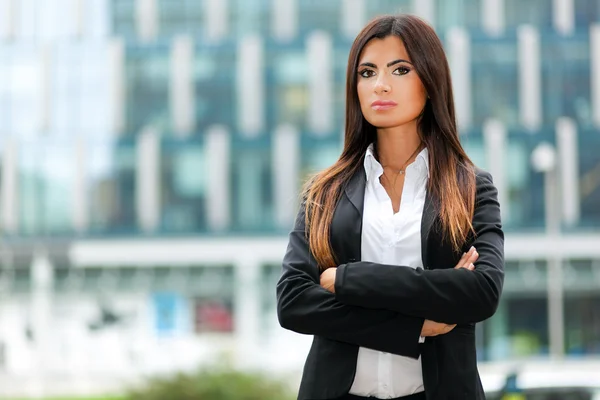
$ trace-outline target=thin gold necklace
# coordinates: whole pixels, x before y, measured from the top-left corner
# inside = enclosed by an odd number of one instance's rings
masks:
[[[384,169],[383,176],[389,181],[387,182],[391,184],[393,193],[397,197],[398,195],[395,189],[397,178],[401,175],[405,174],[405,170],[407,165],[412,158],[420,151],[422,147],[422,143],[421,141],[415,150],[404,163],[401,169],[396,173],[393,184],[386,174],[385,173],[385,168],[390,168],[392,167],[382,165],[382,169]]]

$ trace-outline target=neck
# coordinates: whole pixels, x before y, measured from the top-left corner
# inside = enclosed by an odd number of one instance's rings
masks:
[[[383,166],[398,170],[402,169],[407,165],[411,163],[418,153],[414,151],[421,145],[421,140],[417,132],[416,123],[412,126],[404,126],[389,128],[381,128],[377,130],[377,152],[380,162]]]

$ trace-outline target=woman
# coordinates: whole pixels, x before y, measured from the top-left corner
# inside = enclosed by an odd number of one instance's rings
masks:
[[[503,284],[503,237],[497,193],[489,174],[476,168],[462,149],[457,132],[449,67],[441,43],[432,28],[420,19],[411,15],[385,16],[370,22],[355,39],[350,52],[347,73],[345,144],[339,160],[308,183],[283,262],[283,273],[277,286],[278,316],[282,327],[314,337],[301,382],[298,399],[485,399],[476,366],[475,323],[489,318],[496,310]]]

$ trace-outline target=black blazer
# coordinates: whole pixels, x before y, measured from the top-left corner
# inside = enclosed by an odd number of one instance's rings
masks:
[[[331,243],[338,263],[334,295],[320,286],[320,271],[310,252],[305,235],[304,204],[300,207],[283,262],[283,271],[277,286],[277,311],[281,326],[298,333],[315,335],[306,361],[298,395],[298,400],[334,399],[347,394],[354,380],[359,346],[414,358],[422,357],[423,378],[427,399],[443,400],[448,399],[464,400],[485,399],[477,368],[475,338],[475,323],[491,317],[497,308],[504,280],[504,241],[497,192],[489,173],[478,169],[476,173],[476,201],[473,222],[476,237],[470,237],[461,252],[454,252],[447,241],[442,242],[437,201],[427,192],[421,227],[423,270],[361,261],[361,234],[366,176],[363,168],[359,168],[348,184],[335,210],[331,226]],[[419,345],[418,340],[424,319],[459,325],[448,334],[426,338],[425,343]],[[473,244],[480,254],[474,271],[453,268],[461,256]]]

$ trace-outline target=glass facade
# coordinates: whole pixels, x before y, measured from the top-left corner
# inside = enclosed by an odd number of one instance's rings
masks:
[[[134,239],[284,237],[292,222],[278,219],[283,207],[296,207],[296,195],[281,201],[277,192],[291,180],[295,195],[308,176],[334,163],[341,151],[344,120],[346,64],[353,37],[348,34],[376,15],[420,11],[415,0],[314,1],[300,0],[290,2],[297,26],[292,37],[282,39],[273,34],[274,9],[272,0],[229,0],[223,8],[227,31],[215,40],[207,32],[208,21],[219,13],[217,0],[97,0],[82,13],[82,28],[78,34],[69,12],[36,31],[27,15],[33,2],[13,2],[23,22],[0,43],[0,210],[2,239],[19,241],[54,240]],[[594,50],[590,27],[600,23],[600,0],[574,0],[574,30],[570,35],[556,32],[552,3],[547,0],[503,0],[504,26],[497,36],[485,32],[482,0],[431,0],[431,18],[450,56],[454,45],[450,31],[458,27],[467,35],[469,85],[471,122],[461,130],[461,140],[472,161],[486,170],[494,167],[485,126],[494,118],[506,131],[503,155],[505,226],[507,234],[543,234],[545,226],[544,177],[531,166],[531,154],[542,141],[558,146],[556,124],[563,117],[569,118],[576,127],[575,149],[576,201],[579,216],[572,226],[562,226],[562,234],[600,234],[600,128],[594,115],[594,89],[600,74],[592,70]],[[56,263],[54,289],[61,293],[146,291],[153,294],[150,308],[168,316],[154,324],[160,332],[173,330],[182,306],[189,318],[189,329],[197,333],[235,331],[235,283],[240,271],[228,265],[221,268],[174,264],[137,267],[125,262],[109,271],[102,264],[77,270],[63,260]],[[504,297],[495,317],[478,326],[478,352],[481,361],[549,354],[547,269],[546,260],[509,254]],[[576,311],[565,314],[565,350],[568,355],[600,354],[600,280],[600,260],[588,255],[569,258],[564,263],[564,309]],[[525,127],[524,59],[519,30],[525,23],[532,26],[539,35],[539,66],[534,66],[540,82],[540,126]],[[259,265],[259,301],[261,329],[275,330],[273,286],[278,277],[278,265]],[[8,283],[8,292],[25,293],[32,288],[31,251],[27,260],[6,262],[0,270],[0,283]],[[297,133],[290,158],[297,157],[297,170],[287,175],[274,161],[281,126],[292,126]],[[331,100],[330,129],[316,130],[314,104],[322,95]],[[191,130],[177,129],[179,99],[185,98],[191,92]],[[191,60],[177,58],[176,43],[183,35],[193,43]],[[260,54],[242,57],[247,38],[258,38]],[[149,128],[159,147],[155,156],[142,143]],[[141,38],[139,33],[144,24],[157,27],[154,37]],[[265,119],[255,132],[248,133],[244,120]],[[348,4],[362,4],[356,23]],[[113,51],[115,43],[123,41],[123,59]],[[148,214],[158,222],[149,228],[142,223]],[[325,94],[320,74],[326,74],[329,85]],[[156,182],[156,194],[142,191]],[[75,222],[83,215],[83,230]]]

